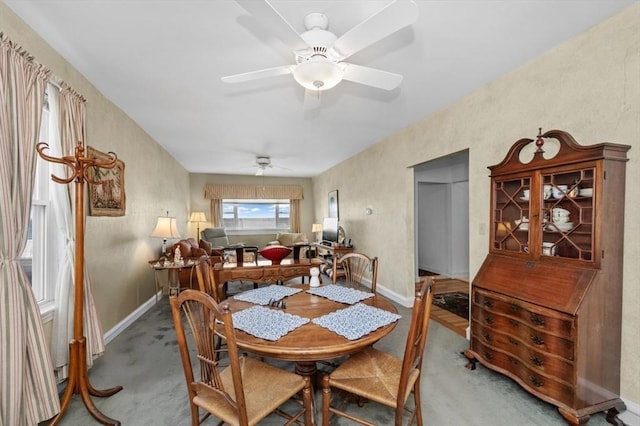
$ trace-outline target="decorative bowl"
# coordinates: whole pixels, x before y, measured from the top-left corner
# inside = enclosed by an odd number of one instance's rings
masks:
[[[281,261],[292,252],[291,248],[279,245],[274,245],[265,247],[258,251],[261,256],[269,260],[274,264],[280,264]]]

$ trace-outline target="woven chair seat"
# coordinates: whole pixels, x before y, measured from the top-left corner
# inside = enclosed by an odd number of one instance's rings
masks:
[[[330,387],[340,389],[387,406],[395,408],[397,404],[397,397],[403,360],[371,347],[349,357],[340,367],[330,375]],[[409,374],[409,379],[405,388],[403,403],[407,400],[416,381],[419,377],[420,371],[414,368]]]
[[[252,396],[246,402],[246,408],[249,425],[255,425],[288,400],[291,395],[285,394],[274,394],[271,389],[284,389],[301,391],[305,386],[305,381],[301,376],[294,373],[284,374],[282,370],[253,358],[245,356],[239,358],[244,391]],[[227,424],[234,425],[239,425],[237,414],[229,402],[221,393],[202,385],[193,400],[194,404],[208,411],[213,413]],[[228,392],[230,397],[235,400],[235,395],[231,368],[226,368],[220,375],[224,387]]]

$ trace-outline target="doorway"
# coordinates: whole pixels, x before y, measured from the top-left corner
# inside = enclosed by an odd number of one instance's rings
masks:
[[[418,165],[414,169],[416,204],[415,218],[416,242],[416,264],[418,269],[452,278],[469,279],[469,238],[468,151],[464,151]]]
[[[469,234],[468,151],[466,150],[414,166],[415,202],[416,275],[436,275],[434,294],[442,299],[450,299],[449,295],[466,293],[468,305],[469,281]],[[469,325],[468,310],[465,318],[453,313],[453,309],[448,310],[433,304],[431,318],[465,337]]]

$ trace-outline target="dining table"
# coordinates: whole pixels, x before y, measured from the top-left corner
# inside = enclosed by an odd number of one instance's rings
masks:
[[[220,305],[231,310],[235,328],[237,347],[258,356],[295,362],[296,373],[314,378],[317,372],[317,362],[330,360],[357,352],[375,343],[392,331],[400,318],[393,303],[379,295],[332,284],[311,287],[306,283],[284,286],[273,285],[247,291],[223,300]],[[216,333],[224,337],[224,329],[218,325]]]

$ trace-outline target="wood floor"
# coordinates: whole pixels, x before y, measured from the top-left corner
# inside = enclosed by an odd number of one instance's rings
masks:
[[[469,325],[469,320],[461,317],[437,306],[433,304],[431,314],[431,319],[439,323],[452,330],[461,336],[466,337],[466,330]],[[468,280],[454,279],[442,276],[435,276],[435,283],[434,294],[437,294],[453,292],[460,292],[469,293],[469,284]]]

